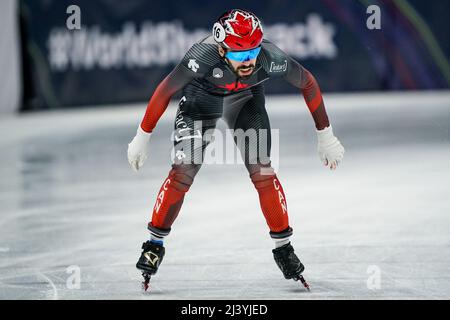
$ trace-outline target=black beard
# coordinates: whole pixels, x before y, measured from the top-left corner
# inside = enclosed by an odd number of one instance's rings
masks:
[[[228,58],[224,57],[223,57],[226,62],[234,73],[235,73],[238,78],[241,78],[245,79],[251,77],[253,74],[253,72],[251,73],[247,76],[243,76],[239,75],[239,69],[240,71],[243,67],[242,66],[235,69],[231,63]],[[251,67],[254,71],[255,68],[255,65],[251,64],[247,67]]]

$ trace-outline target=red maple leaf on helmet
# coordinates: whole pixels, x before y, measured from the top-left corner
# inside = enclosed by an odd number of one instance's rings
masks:
[[[252,49],[260,45],[263,35],[262,27],[258,18],[253,13],[238,9],[228,12],[219,19],[219,22],[225,30],[225,37],[222,43],[224,46],[232,50],[247,50]]]
[[[253,33],[255,26],[255,21],[254,23],[253,18],[251,15],[245,16],[242,12],[238,11],[235,14],[234,18],[229,20],[228,22],[232,30],[229,30],[236,35],[240,37],[251,35]]]

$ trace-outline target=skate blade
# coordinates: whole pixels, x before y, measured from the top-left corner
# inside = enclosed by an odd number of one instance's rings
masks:
[[[146,293],[150,287],[150,282],[151,276],[149,274],[145,273],[143,273],[144,281],[142,283],[142,288]]]
[[[310,288],[309,284],[306,281],[302,275],[299,275],[293,279],[296,281],[300,281],[307,290],[309,292],[311,291]]]

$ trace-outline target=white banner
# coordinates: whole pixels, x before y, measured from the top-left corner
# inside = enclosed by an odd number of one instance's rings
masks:
[[[91,70],[96,68],[107,70],[118,68],[142,68],[156,66],[164,66],[178,63],[193,43],[210,34],[210,30],[198,29],[190,31],[184,28],[182,22],[177,20],[156,23],[147,21],[139,25],[133,22],[126,22],[117,33],[108,33],[102,30],[100,26],[83,27],[79,30],[73,31],[63,27],[52,29],[49,34],[47,43],[48,51],[48,58],[52,71],[83,70]],[[319,14],[309,14],[304,23],[287,24],[283,23],[265,26],[264,30],[267,39],[273,42],[288,54],[296,58],[303,59],[311,58],[318,59],[333,59],[337,57],[338,50],[334,40],[336,26],[324,21]]]

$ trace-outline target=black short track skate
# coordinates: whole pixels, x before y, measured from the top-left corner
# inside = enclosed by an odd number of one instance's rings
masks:
[[[294,253],[294,249],[290,243],[289,243],[277,248],[272,250],[276,264],[277,264],[286,279],[292,279],[296,281],[300,281],[308,291],[310,291],[310,287],[301,274],[305,270],[304,265],[300,261],[296,254]]]
[[[161,245],[153,242],[147,241],[142,244],[143,251],[136,265],[137,268],[142,271],[142,274],[144,278],[143,287],[144,291],[148,291],[150,279],[152,275],[156,274],[157,271],[163,259],[165,252],[165,248]]]

